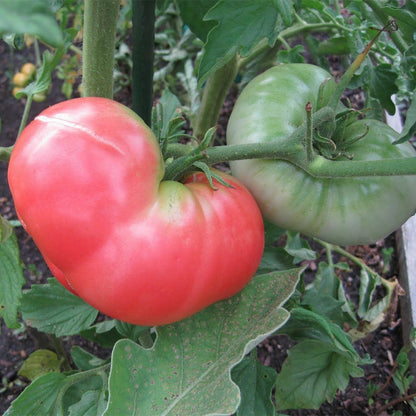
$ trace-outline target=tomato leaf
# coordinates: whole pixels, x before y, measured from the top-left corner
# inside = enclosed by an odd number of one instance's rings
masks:
[[[106,361],[95,356],[89,352],[78,346],[73,346],[71,349],[71,357],[74,363],[79,370],[86,371],[98,367],[104,364]]]
[[[89,305],[80,298],[74,295],[67,290],[57,281],[53,278],[49,278],[47,284],[32,285],[31,289],[23,296],[21,308],[24,320],[30,325],[41,331],[48,333],[52,333],[58,336],[71,335],[76,334],[85,329],[89,328],[97,317],[98,311]]]
[[[413,137],[416,132],[416,89],[413,92],[413,99],[411,104],[406,114],[406,118],[404,126],[399,138],[393,144],[399,144],[405,142],[409,140]]]
[[[218,0],[177,0],[177,2],[180,12],[181,17],[183,21],[198,38],[205,42],[208,34],[211,29],[215,26],[214,22],[205,21],[204,17],[210,8],[216,4]]]
[[[359,357],[352,344],[349,336],[345,333],[341,327],[330,321],[327,317],[301,307],[296,307],[291,310],[291,316],[288,322],[281,328],[280,333],[286,334],[294,340],[297,341],[302,341],[310,339],[314,339],[332,344],[342,353],[347,353],[357,358]]]
[[[13,403],[11,407],[6,412],[3,416],[25,416],[34,415],[38,416],[42,415],[47,416],[55,414],[54,412],[56,404],[56,400],[59,392],[62,388],[64,386],[66,377],[61,373],[51,372],[34,380]]]
[[[291,255],[282,247],[266,247],[264,251],[262,259],[257,271],[258,274],[262,274],[267,273],[278,270],[287,270],[295,267],[294,262],[295,258]]]
[[[237,416],[275,416],[275,408],[271,398],[276,379],[276,372],[273,368],[267,367],[260,363],[257,359],[256,354],[252,353],[232,369],[232,379],[239,386],[241,393],[241,402],[237,412]]]
[[[106,403],[107,378],[106,371],[106,367],[102,367],[86,372],[78,372],[67,374],[52,372],[46,374],[35,379],[12,404],[3,416],[53,416],[59,414],[63,414],[71,416],[80,415],[86,416],[101,415],[105,409]]]
[[[55,18],[47,0],[3,0],[0,4],[0,14],[2,17],[0,20],[0,34],[7,33],[29,34],[37,36],[46,43],[54,47],[60,46],[63,42],[63,37],[62,32]]]
[[[182,415],[231,414],[236,411],[240,403],[240,393],[230,374],[231,370],[254,347],[283,324],[288,319],[288,312],[280,306],[292,295],[297,283],[300,269],[284,272],[278,272],[255,277],[240,293],[233,297],[210,306],[198,314],[177,323],[156,328],[157,338],[152,348],[145,349],[129,340],[122,340],[117,343],[113,351],[109,383],[109,404],[105,416],[136,413],[140,407],[140,412],[148,416],[157,415]]]
[[[82,396],[80,401],[73,405],[69,407],[69,416],[76,416],[80,415],[87,416],[92,416],[101,415],[105,409],[106,403],[104,398],[105,394],[105,391],[95,390],[90,390],[85,392]]]
[[[5,241],[10,237],[12,236],[13,232],[13,228],[9,221],[7,221],[4,217],[0,216],[0,243],[1,243]]]
[[[324,401],[332,401],[338,389],[344,390],[348,386],[350,376],[356,377],[363,376],[363,371],[357,365],[357,359],[349,354],[339,351],[334,345],[323,341],[310,339],[299,343],[288,351],[288,355],[277,378],[276,389],[276,405],[279,410],[299,408],[306,409],[318,409]]]
[[[302,305],[307,305],[310,310],[321,315],[325,316],[335,323],[341,326],[347,321],[351,326],[356,326],[357,322],[355,316],[348,301],[342,284],[339,278],[335,272],[335,268],[348,270],[348,265],[341,263],[335,263],[332,267],[322,260],[318,265],[318,269],[314,280],[308,287],[303,296],[302,301]]]
[[[25,282],[25,280],[20,262],[19,250],[15,234],[9,235],[9,231],[5,230],[2,234],[5,238],[8,234],[9,237],[0,242],[0,280],[2,285],[0,293],[0,315],[5,321],[6,325],[10,328],[18,328],[19,324],[17,318],[18,309],[22,295],[22,287]]]
[[[216,21],[217,25],[211,29],[208,34],[203,56],[200,65],[198,77],[199,86],[209,77],[209,75],[226,64],[237,52],[243,56],[247,56],[258,42],[266,37],[270,46],[274,44],[278,35],[282,17],[281,18],[280,11],[281,7],[277,7],[275,0],[258,0],[254,2],[251,0],[239,0],[237,8],[234,1],[230,0],[221,0],[208,11],[204,19],[208,21]],[[285,19],[287,19],[287,13],[285,12]]]
[[[390,64],[381,64],[375,67],[371,67],[370,86],[370,93],[372,97],[378,99],[382,105],[391,115],[395,113],[395,105],[391,99],[392,95],[398,91],[398,88],[395,83],[398,75],[397,72],[393,70]]]
[[[52,351],[44,349],[40,349],[33,352],[24,362],[18,373],[18,375],[25,377],[32,381],[40,376],[50,372],[59,372],[62,361],[62,359],[58,359],[56,353]]]
[[[314,260],[316,257],[316,252],[313,250],[311,248],[306,240],[300,237],[299,233],[292,232],[288,232],[287,235],[288,236],[286,245],[285,249],[290,255],[294,257],[294,263],[298,263],[304,260]]]
[[[116,341],[117,341],[123,337],[117,329],[117,320],[107,320],[105,321],[99,322],[80,332],[80,334],[82,337],[94,342],[105,348],[112,348]]]
[[[53,55],[48,51],[44,51],[42,59],[42,65],[37,74],[36,80],[28,85],[21,91],[16,94],[16,98],[20,98],[24,95],[33,95],[37,93],[41,93],[48,89],[49,85],[51,84],[51,80],[52,72],[60,62],[62,57],[64,53],[64,47],[62,47],[57,49]]]

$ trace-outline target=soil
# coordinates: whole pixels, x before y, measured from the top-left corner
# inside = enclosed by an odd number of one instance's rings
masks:
[[[401,395],[391,382],[374,398],[371,407],[365,390],[370,381],[381,387],[388,380],[394,366],[394,361],[402,345],[399,310],[393,307],[387,320],[375,331],[357,343],[356,347],[361,357],[368,353],[375,363],[364,368],[365,372],[364,377],[351,379],[351,383],[345,391],[338,393],[332,403],[326,403],[318,410],[308,410],[286,411],[285,414],[296,416],[322,416],[332,415],[341,416],[380,415],[386,416],[393,413],[393,409],[402,411],[404,415],[412,415],[410,407],[399,401],[393,408],[385,409],[386,403],[394,402]],[[4,412],[28,383],[16,374],[25,359],[37,348],[51,348],[49,339],[43,337],[33,329],[9,330],[2,320],[0,339],[0,415]],[[0,40],[0,114],[2,125],[0,136],[0,146],[8,146],[14,143],[25,103],[16,99],[11,95],[10,69],[17,68],[26,61],[34,62],[34,57],[15,53],[12,57],[7,45]],[[35,283],[44,282],[51,274],[32,240],[21,228],[17,228],[22,260],[25,266],[26,288]],[[294,343],[286,336],[275,336],[268,339],[258,347],[259,360],[279,371],[290,347]],[[382,250],[391,246],[395,251],[395,236],[389,236],[386,240],[371,246],[349,247],[350,251],[362,259],[381,274],[384,267]],[[7,164],[0,161],[0,214],[9,220],[16,218],[10,193],[7,183]],[[29,120],[49,105],[66,99],[61,92],[61,81],[54,80],[53,87],[46,101],[42,103],[34,103],[29,116]],[[352,271],[343,274],[342,278],[348,297],[353,301],[358,298],[359,278],[359,271],[352,266]],[[101,357],[108,357],[111,351],[102,349],[78,337],[63,340],[68,351],[73,344],[80,345]],[[223,132],[235,97],[231,94],[220,117],[220,133]],[[398,274],[397,253],[394,251],[388,271],[383,273],[384,277],[394,279]],[[128,91],[122,91],[116,99],[128,105],[129,95]],[[309,262],[307,272],[311,277],[316,270],[317,262]]]

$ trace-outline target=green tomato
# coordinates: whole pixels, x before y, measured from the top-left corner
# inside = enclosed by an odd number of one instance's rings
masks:
[[[351,245],[372,243],[385,237],[396,229],[416,212],[416,176],[364,177],[342,178],[314,178],[300,168],[286,161],[256,159],[231,162],[232,174],[246,185],[257,201],[264,216],[272,222],[283,228],[300,232],[338,245]],[[329,96],[333,82],[331,76],[321,68],[306,64],[287,64],[272,68],[252,80],[243,91],[237,101],[230,118],[227,130],[227,144],[265,143],[270,142],[283,143],[290,134],[305,121],[305,104],[311,102],[313,110],[326,103],[317,103],[321,83],[327,79],[331,80],[325,95]],[[358,120],[346,126],[343,138],[349,140],[368,131],[363,138],[348,147],[348,153],[353,155],[353,160],[369,160],[413,157],[416,153],[410,144],[392,145],[399,135],[384,123],[374,120]],[[332,162],[349,159],[342,157]],[[333,137],[334,142],[339,138]]]

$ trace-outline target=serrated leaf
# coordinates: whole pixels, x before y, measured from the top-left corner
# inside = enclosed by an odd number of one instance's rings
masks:
[[[232,380],[239,386],[241,394],[241,402],[237,412],[237,416],[275,416],[275,408],[272,399],[272,391],[275,385],[277,375],[275,370],[260,363],[257,359],[256,354],[252,353],[236,366],[232,371]]]
[[[338,349],[340,353],[347,353],[357,358],[358,360],[358,355],[353,346],[350,337],[345,333],[341,327],[332,322],[326,317],[301,307],[296,307],[291,310],[291,315],[289,320],[279,332],[286,334],[294,340],[297,341],[302,341],[312,339],[318,340],[332,345]]]
[[[51,80],[52,72],[60,62],[65,50],[63,46],[58,48],[52,56],[48,50],[43,53],[42,64],[41,68],[37,71],[37,75],[36,80],[28,85],[22,90],[17,93],[15,97],[19,98],[24,95],[32,95],[37,93],[41,93],[48,89],[49,85],[51,84]]]
[[[375,67],[372,67],[370,81],[370,93],[372,97],[378,99],[389,114],[392,115],[394,114],[396,109],[395,105],[392,100],[391,96],[399,90],[395,82],[398,76],[397,72],[394,70],[390,64],[381,64]]]
[[[4,416],[56,416],[56,400],[59,392],[65,383],[66,377],[64,374],[60,373],[52,372],[38,378],[30,384],[18,398],[13,402],[11,407],[6,412]]]
[[[93,325],[86,329],[79,332],[82,337],[94,342],[105,348],[112,348],[117,341],[123,337],[116,329],[117,321],[115,320],[107,320]]]
[[[279,238],[285,235],[286,231],[265,219],[264,218],[265,239],[265,245],[266,247],[271,246],[275,244]]]
[[[4,217],[0,216],[0,244],[6,241],[6,240],[12,236],[13,232],[13,228],[12,226]],[[1,126],[1,122],[0,124]]]
[[[24,362],[18,373],[19,375],[27,378],[32,381],[41,376],[50,372],[59,372],[62,361],[62,359],[58,359],[56,353],[52,351],[44,349],[40,349],[33,352]]]
[[[78,346],[73,346],[71,350],[71,356],[74,363],[78,369],[84,371],[101,366],[106,362],[102,359],[95,356],[89,352]]]
[[[25,279],[23,273],[20,260],[19,250],[15,234],[13,233],[12,235],[0,244],[0,280],[1,284],[0,289],[0,315],[4,320],[6,324],[9,328],[19,328],[17,317],[18,310],[22,296],[22,288],[25,283]]]
[[[279,410],[292,409],[318,409],[326,401],[331,402],[338,390],[344,390],[348,385],[350,376],[357,377],[363,374],[362,370],[357,366],[358,360],[348,354],[342,353],[332,344],[317,340],[310,339],[299,343],[288,351],[288,356],[283,364],[281,372],[277,375],[276,390],[276,405]]]
[[[57,47],[63,43],[63,37],[62,32],[54,16],[47,0],[2,0],[0,3],[0,34],[7,33],[30,34],[38,37],[51,46]]]
[[[275,6],[278,10],[280,15],[281,15],[283,22],[286,26],[290,26],[292,23],[292,5],[293,1],[291,0],[273,0],[274,7]]]
[[[230,370],[251,350],[260,342],[282,325],[288,319],[288,312],[280,307],[293,292],[299,277],[300,269],[284,272],[278,272],[255,277],[240,293],[231,298],[212,305],[196,315],[174,324],[158,327],[156,340],[152,348],[146,349],[128,340],[122,340],[117,343],[113,351],[109,383],[110,399],[104,416],[117,416],[121,414],[130,414],[152,416],[215,415],[233,414],[240,404],[240,391],[231,379]]]
[[[106,405],[107,377],[106,372],[109,366],[106,366],[86,372],[67,374],[52,372],[39,377],[28,386],[12,404],[12,405],[6,412],[4,416],[46,416],[67,415],[70,407],[75,405],[75,409],[83,408],[86,403],[83,395],[87,392],[97,392],[100,394],[93,394],[96,400],[93,407],[87,407],[86,410],[93,409],[97,411],[93,415],[101,415]],[[85,413],[75,413],[72,409],[71,415],[85,415]]]
[[[55,279],[49,278],[47,284],[33,285],[29,291],[23,295],[21,308],[24,320],[30,325],[43,332],[52,333],[59,337],[66,335],[72,335],[89,328],[97,317],[98,311],[89,305],[80,298],[71,293]]]
[[[316,254],[314,250],[312,250],[308,242],[304,239],[300,237],[299,233],[291,232],[287,232],[287,242],[285,246],[285,250],[292,256],[294,257],[294,263],[298,263],[304,260],[313,260],[316,258]]]
[[[205,16],[205,21],[216,21],[217,24],[208,34],[203,56],[199,68],[198,81],[200,86],[209,76],[209,75],[226,64],[237,52],[243,56],[247,56],[258,42],[267,37],[270,47],[274,44],[278,35],[279,30],[278,25],[280,14],[274,0],[239,0],[237,8],[235,2],[231,0],[221,0],[209,10]]]
[[[174,119],[181,115],[180,108],[181,108],[181,104],[178,98],[172,93],[171,93],[169,89],[165,89],[159,101],[162,106],[163,110],[161,124],[162,124],[161,133],[161,138],[167,138],[169,129],[169,122]]]
[[[215,24],[214,22],[209,22],[204,20],[204,16],[208,11],[218,0],[176,0],[179,8],[182,21],[186,24],[195,35],[204,42],[205,42],[208,34]]]
[[[128,323],[120,321],[116,321],[116,329],[123,337],[128,338],[135,342],[137,342],[141,333],[144,331],[148,330],[148,327],[135,325]]]
[[[262,274],[267,273],[278,270],[287,270],[294,267],[294,257],[289,254],[284,248],[280,247],[265,247],[262,258],[256,274]]]

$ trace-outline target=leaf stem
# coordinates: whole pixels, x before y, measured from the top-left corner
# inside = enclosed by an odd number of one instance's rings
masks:
[[[17,136],[17,138],[19,137],[25,127],[26,126],[29,114],[33,99],[33,95],[31,94],[30,93],[27,97],[27,98],[24,110],[19,128]]]
[[[68,356],[62,343],[62,340],[54,335],[55,334],[48,334],[48,335],[52,342],[56,353],[57,353],[58,358],[62,358],[63,360],[62,366],[64,371],[71,371],[72,369],[69,361]]]
[[[119,13],[120,0],[85,0],[84,23],[83,64],[82,63],[83,81],[83,95],[88,97],[93,96],[109,98],[113,98],[113,79],[115,43],[118,13]]]
[[[192,164],[198,160],[202,160],[210,165],[236,160],[249,159],[278,159],[290,161],[299,166],[307,166],[304,144],[306,129],[306,122],[299,126],[286,140],[277,144],[273,141],[268,143],[256,143],[211,147],[201,152],[197,152],[191,147],[186,145],[182,145],[183,151],[186,152],[172,163],[166,167],[164,180],[177,179],[182,177],[192,170]],[[334,112],[329,107],[325,107],[312,114],[313,123],[316,127],[325,122],[333,120],[334,116]],[[176,156],[180,155],[181,145],[176,145],[173,149]],[[165,156],[171,158],[170,146],[168,144]]]
[[[313,132],[312,111],[312,106],[310,102],[308,102],[305,107],[306,113],[306,124],[305,141],[306,157],[308,162],[312,161],[313,153]]]

